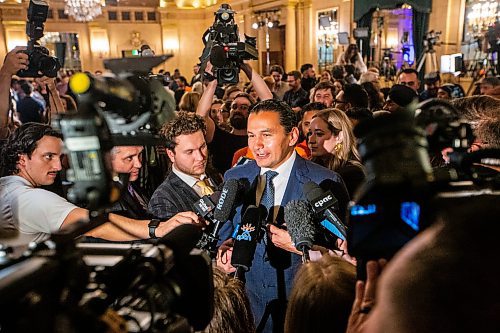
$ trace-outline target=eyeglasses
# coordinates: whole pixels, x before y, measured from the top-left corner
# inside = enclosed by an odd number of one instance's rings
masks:
[[[249,110],[250,106],[246,104],[232,104],[231,107],[231,109],[235,110],[239,109],[240,110],[246,111]]]

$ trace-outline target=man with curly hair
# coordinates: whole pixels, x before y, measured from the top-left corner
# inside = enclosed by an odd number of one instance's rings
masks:
[[[208,177],[206,171],[208,160],[208,148],[205,140],[206,126],[203,118],[193,113],[178,112],[177,117],[163,126],[160,132],[165,141],[166,152],[172,164],[172,170],[165,180],[155,191],[149,203],[149,212],[159,218],[169,218],[180,212],[191,211],[193,203],[199,200],[202,196],[211,194],[221,179],[215,173]]]
[[[39,187],[53,184],[57,174],[62,169],[61,158],[63,143],[61,134],[47,125],[36,123],[25,123],[12,133],[2,147],[0,157],[0,166],[4,177],[0,178],[0,243],[21,248],[32,241],[38,242],[47,239],[50,234],[79,221],[89,219],[89,211],[74,205],[58,195]],[[108,214],[108,222],[90,231],[86,235],[113,241],[129,241],[163,236],[182,223],[198,223],[198,218],[193,212],[185,212],[176,215],[152,228],[149,220],[136,220],[114,214]]]

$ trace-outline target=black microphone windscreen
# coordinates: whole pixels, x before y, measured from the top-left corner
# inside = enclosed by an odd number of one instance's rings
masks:
[[[297,249],[301,251],[305,248],[312,248],[315,234],[315,229],[311,212],[307,203],[302,200],[292,200],[284,207],[284,217],[288,231]]]
[[[188,255],[191,251],[197,244],[200,239],[202,234],[202,230],[198,226],[191,224],[182,224],[171,231],[165,235],[156,242],[159,244],[163,244],[170,248],[174,252],[174,256],[184,256]]]
[[[235,203],[238,196],[239,188],[239,183],[237,179],[230,179],[225,182],[220,194],[217,204],[214,211],[214,218],[219,221],[224,222],[228,220],[231,215]]]
[[[313,182],[306,182],[303,187],[303,191],[308,201],[313,201],[324,193],[323,189],[317,184]]]
[[[235,239],[231,261],[231,264],[236,267],[242,267],[246,272],[251,267],[254,256],[260,230],[263,213],[261,208],[254,206],[249,206],[245,212],[241,221],[240,227],[236,236]]]

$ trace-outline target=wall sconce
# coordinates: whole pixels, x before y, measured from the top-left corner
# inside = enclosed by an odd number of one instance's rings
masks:
[[[104,58],[108,56],[110,51],[108,35],[107,36],[107,31],[104,29],[93,29],[95,30],[91,30],[91,51],[94,53],[98,54],[99,59],[100,58]]]
[[[178,50],[179,48],[179,43],[177,39],[175,38],[166,38],[164,41],[164,49],[166,53],[167,54],[171,54]]]
[[[26,46],[27,44],[27,37],[25,31],[21,30],[6,30],[7,51],[9,51],[13,49],[17,46]]]

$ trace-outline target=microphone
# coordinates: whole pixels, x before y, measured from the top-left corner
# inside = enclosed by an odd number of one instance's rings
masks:
[[[307,182],[302,189],[315,214],[325,219],[319,224],[325,229],[343,240],[346,240],[347,234],[347,228],[343,222],[337,216],[334,211],[338,202],[338,201],[332,193],[331,191],[325,191],[317,184],[313,182]]]
[[[258,239],[260,235],[261,223],[263,215],[263,210],[257,206],[251,205],[246,210],[242,218],[241,223],[235,238],[231,260],[231,265],[236,267],[235,278],[236,278],[244,282],[244,275],[251,267],[257,244]]]
[[[302,262],[305,263],[310,261],[308,250],[312,249],[315,232],[315,227],[313,223],[313,218],[307,203],[302,200],[292,200],[284,207],[284,218],[289,232],[296,248],[298,250],[302,252]]]
[[[201,216],[204,220],[208,220],[211,224],[215,223],[214,220],[214,214],[213,212],[215,208],[215,204],[218,200],[220,195],[220,191],[215,191],[211,196],[206,195],[202,197],[197,201],[193,204],[193,208],[199,216]]]

